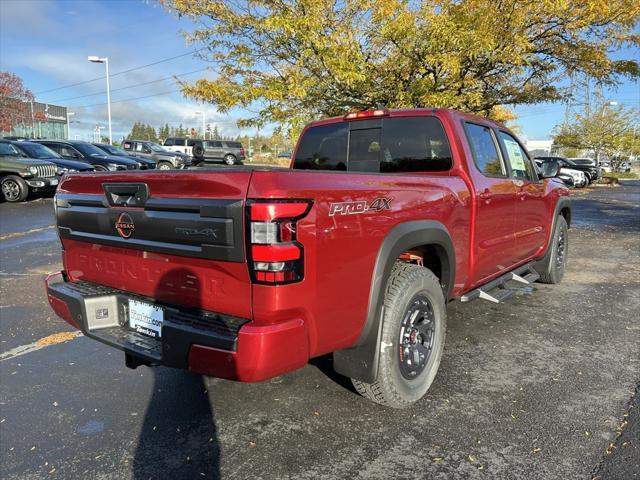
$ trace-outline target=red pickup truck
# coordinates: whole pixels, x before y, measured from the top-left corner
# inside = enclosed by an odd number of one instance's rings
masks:
[[[260,381],[300,368],[312,358],[332,352],[336,371],[353,379],[356,390],[373,401],[400,408],[423,397],[435,377],[444,346],[448,301],[482,299],[499,303],[512,293],[508,282],[559,282],[565,270],[571,209],[567,189],[554,177],[558,167],[551,162],[538,172],[525,149],[510,130],[487,119],[445,109],[369,110],[311,123],[301,134],[289,170],[246,166],[169,171],[106,173],[64,176],[55,199],[57,226],[63,249],[64,270],[46,278],[48,300],[57,314],[85,335],[124,351],[127,367],[163,365],[239,381]]]

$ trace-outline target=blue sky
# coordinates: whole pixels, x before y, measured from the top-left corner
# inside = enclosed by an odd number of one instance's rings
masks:
[[[216,124],[223,134],[239,134],[235,121],[243,113],[238,111],[222,116],[210,105],[205,106],[183,98],[175,81],[171,77],[188,73],[180,78],[189,81],[204,77],[214,78],[213,73],[203,70],[212,65],[189,54],[197,47],[186,45],[181,33],[193,29],[189,20],[177,18],[153,1],[129,0],[94,1],[90,0],[0,0],[0,69],[18,74],[35,94],[38,101],[67,106],[75,113],[72,134],[84,139],[92,132],[96,124],[107,125],[105,81],[101,79],[62,89],[56,88],[104,76],[104,65],[87,62],[88,55],[108,56],[112,74],[172,57],[180,57],[145,68],[114,76],[111,80],[112,117],[114,140],[119,139],[129,131],[134,120],[158,126],[165,123],[200,128],[203,119],[195,111],[205,111],[207,123]],[[552,129],[564,116],[564,104],[542,104],[534,106],[522,106],[515,109],[522,136],[529,139],[547,139]],[[607,98],[629,106],[640,107],[640,83],[627,81],[616,89],[604,92]],[[615,55],[640,59],[640,51],[626,50]],[[242,133],[254,133],[247,129]],[[130,86],[143,83],[147,85]]]

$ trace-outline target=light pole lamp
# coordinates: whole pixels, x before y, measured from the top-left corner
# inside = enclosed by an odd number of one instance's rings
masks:
[[[109,141],[111,144],[113,143],[112,134],[111,111],[110,106],[110,97],[109,74],[108,57],[90,56],[88,58],[89,62],[98,63],[104,63],[106,70],[106,76],[107,98],[108,121]]]
[[[70,116],[76,115],[75,114],[75,112],[69,112],[67,109],[67,114],[66,118],[67,122],[67,139],[71,139],[70,130]]]

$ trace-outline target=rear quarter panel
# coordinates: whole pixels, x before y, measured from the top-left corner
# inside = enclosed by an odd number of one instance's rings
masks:
[[[304,246],[305,266],[304,280],[296,284],[275,287],[259,285],[253,285],[254,321],[261,323],[271,323],[294,317],[302,318],[307,326],[310,343],[310,355],[315,356],[349,346],[356,342],[365,321],[375,260],[384,238],[392,228],[403,222],[428,219],[441,222],[451,234],[456,256],[456,285],[465,283],[464,276],[467,268],[470,214],[468,189],[460,178],[443,175],[399,175],[295,170],[283,171],[254,171],[247,195],[248,199],[268,198],[311,199],[314,203],[309,215],[298,223],[298,240]],[[369,204],[378,198],[388,198],[390,209],[345,215],[330,215],[333,203],[365,201]]]

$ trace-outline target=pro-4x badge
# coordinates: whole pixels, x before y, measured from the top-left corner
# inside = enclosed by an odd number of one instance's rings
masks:
[[[122,212],[115,223],[115,227],[118,233],[122,238],[127,239],[131,236],[134,230],[135,226],[133,221],[127,212]]]
[[[345,215],[365,213],[365,212],[372,211],[378,212],[384,210],[390,210],[391,198],[383,197],[378,197],[370,203],[366,201],[356,201],[333,203],[330,204],[329,212],[329,216],[340,215]]]

